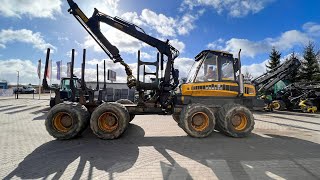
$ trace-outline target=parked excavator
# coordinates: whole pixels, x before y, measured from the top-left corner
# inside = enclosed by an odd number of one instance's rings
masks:
[[[254,127],[254,119],[252,113],[249,109],[265,107],[263,100],[257,98],[255,85],[249,84],[244,84],[241,71],[240,50],[236,59],[232,54],[224,51],[204,50],[197,55],[193,66],[188,76],[186,83],[181,85],[181,93],[174,92],[179,83],[179,70],[174,68],[174,63],[180,52],[170,44],[169,40],[163,41],[149,35],[141,28],[118,17],[112,17],[101,12],[95,8],[92,16],[88,18],[73,0],[68,0],[69,11],[98,44],[114,63],[119,63],[124,66],[127,77],[127,84],[129,88],[135,87],[139,97],[135,105],[127,102],[117,103],[105,102],[101,99],[95,100],[91,92],[83,83],[80,88],[75,88],[71,80],[72,94],[79,92],[79,101],[75,101],[73,97],[71,102],[59,103],[49,111],[46,120],[46,127],[49,134],[58,139],[70,139],[80,134],[89,123],[94,134],[102,139],[114,139],[121,136],[135,115],[157,114],[162,115],[172,115],[182,129],[190,136],[200,138],[209,136],[214,129],[232,137],[244,137],[250,134]],[[122,58],[117,47],[113,46],[107,39],[100,29],[100,23],[104,23],[125,33],[159,50],[156,62],[145,62],[141,60],[140,51],[138,51],[138,66],[137,79],[133,76],[131,68]],[[140,81],[140,66],[155,66],[155,72],[143,72],[142,76],[154,76],[153,82]],[[84,79],[85,60],[82,64],[82,79]],[[43,82],[45,87],[50,88],[44,77]],[[89,94],[89,100],[84,99],[84,94]],[[48,49],[46,61],[51,53]],[[102,89],[98,94],[104,94]],[[46,72],[48,62],[46,62]]]

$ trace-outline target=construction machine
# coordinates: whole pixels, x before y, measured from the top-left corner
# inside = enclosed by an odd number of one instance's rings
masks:
[[[66,101],[70,100],[72,94],[70,86],[70,78],[68,77],[63,77],[62,79],[61,77],[60,83],[59,90],[60,88],[59,95],[60,93],[59,97],[60,97],[62,101]],[[56,97],[52,97],[50,100],[50,106],[51,108],[56,105]],[[78,84],[77,83],[79,79],[75,77],[74,80],[74,84]],[[60,100],[59,103],[61,102]]]
[[[251,83],[252,84],[256,87],[258,92],[258,96],[263,99],[264,99],[266,105],[264,109],[270,111],[274,110],[273,109],[277,110],[281,110],[283,107],[283,103],[280,101],[272,101],[272,94],[270,89],[274,87],[274,85],[295,71],[300,67],[301,63],[297,58],[292,58],[285,61],[281,64],[267,72],[252,80]],[[268,99],[267,96],[271,96],[271,99]]]
[[[274,99],[273,103],[276,109],[279,110],[300,110],[303,112],[316,112],[319,108],[320,110],[320,82],[314,81],[316,82],[301,82],[289,84],[289,85],[285,87],[281,90],[276,93]]]
[[[214,129],[232,137],[244,137],[250,134],[254,127],[254,119],[250,109],[264,106],[263,100],[257,98],[257,91],[256,86],[244,83],[241,71],[240,50],[236,59],[232,54],[224,51],[204,50],[197,55],[193,66],[185,83],[180,86],[180,92],[175,91],[179,84],[179,70],[174,67],[174,63],[180,52],[170,44],[169,40],[163,41],[149,35],[141,28],[118,17],[112,17],[101,12],[95,8],[92,16],[88,18],[73,0],[68,0],[69,11],[98,44],[113,62],[123,64],[127,77],[127,84],[129,88],[134,87],[139,95],[136,104],[125,102],[106,102],[102,99],[93,100],[93,96],[89,94],[89,101],[82,97],[89,90],[83,85],[77,89],[73,87],[72,94],[79,90],[79,102],[72,98],[72,102],[59,103],[49,111],[46,120],[46,128],[51,135],[58,139],[70,139],[80,134],[89,123],[94,134],[103,139],[116,139],[124,132],[135,115],[157,114],[162,115],[172,115],[177,124],[190,136],[199,138],[209,136]],[[104,23],[125,33],[159,50],[156,62],[145,62],[141,60],[140,51],[138,51],[137,78],[134,77],[131,68],[122,58],[117,47],[110,43],[100,29],[100,23]],[[140,72],[140,67],[154,66],[155,72]],[[149,82],[144,81],[145,76],[154,76],[153,80]],[[85,60],[82,64],[82,79],[84,79],[84,68]],[[139,79],[142,73],[143,80]],[[46,78],[42,81],[46,84]],[[47,61],[49,56],[50,51],[47,55]],[[47,62],[45,70],[47,70]]]

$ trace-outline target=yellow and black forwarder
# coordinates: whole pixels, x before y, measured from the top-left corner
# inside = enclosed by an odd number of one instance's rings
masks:
[[[255,86],[243,83],[243,77],[241,72],[240,51],[237,58],[233,58],[232,54],[220,51],[205,50],[195,57],[195,63],[191,69],[186,82],[180,86],[180,94],[175,91],[179,84],[179,70],[174,68],[175,58],[179,56],[179,51],[169,44],[169,40],[163,41],[146,34],[143,29],[118,17],[111,17],[95,9],[93,14],[89,19],[73,0],[68,0],[70,7],[69,11],[92,37],[110,58],[115,63],[119,63],[125,67],[128,87],[135,87],[139,97],[134,104],[126,100],[116,103],[105,102],[102,98],[94,102],[89,96],[89,101],[82,96],[88,93],[86,87],[72,88],[74,93],[79,90],[81,101],[61,103],[49,110],[46,122],[46,128],[51,135],[58,139],[70,139],[81,133],[89,123],[94,134],[103,139],[116,139],[124,132],[135,115],[155,114],[172,115],[182,129],[189,135],[193,137],[208,137],[214,129],[232,137],[243,137],[249,135],[254,127],[254,119],[250,109],[264,106],[264,101],[257,98]],[[109,42],[100,29],[101,22],[111,26],[157,49],[158,53],[156,62],[145,62],[140,59],[140,50],[138,54],[137,79],[133,76],[132,71],[122,58],[118,49]],[[140,72],[140,67],[154,66],[155,72]],[[153,82],[140,81],[140,76],[154,76]],[[46,79],[43,80],[44,87],[48,87]],[[100,90],[98,94],[103,94],[104,90]],[[81,74],[84,78],[84,67]]]

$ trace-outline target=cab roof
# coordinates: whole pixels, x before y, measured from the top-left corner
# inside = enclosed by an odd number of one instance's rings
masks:
[[[196,61],[203,57],[205,55],[209,53],[211,53],[217,56],[223,56],[231,58],[233,58],[233,54],[230,53],[225,51],[217,50],[204,50],[200,52],[195,58]]]

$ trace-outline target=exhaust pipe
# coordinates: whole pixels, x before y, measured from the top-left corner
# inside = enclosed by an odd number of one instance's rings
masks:
[[[241,58],[240,60],[241,48],[238,53],[238,60],[239,76],[239,96],[243,96],[244,92],[244,84],[243,77],[241,69]]]

